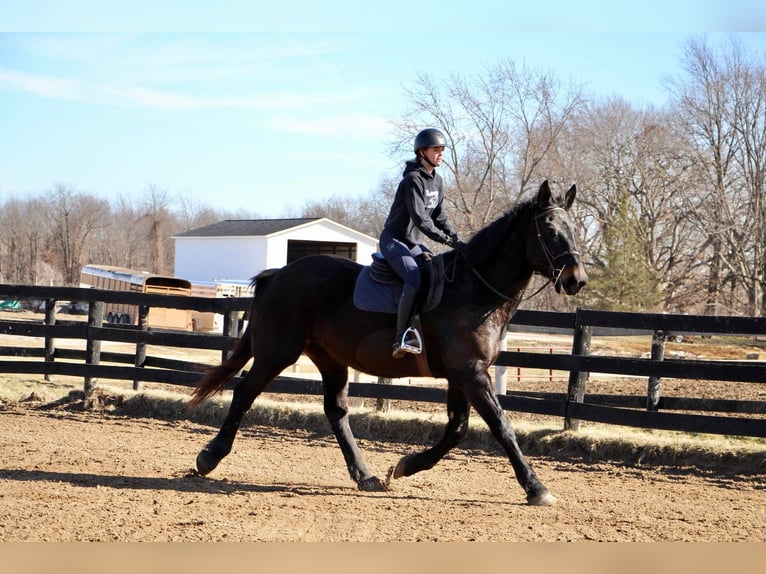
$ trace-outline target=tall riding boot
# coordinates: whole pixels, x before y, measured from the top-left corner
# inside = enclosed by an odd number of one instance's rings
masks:
[[[418,354],[422,352],[422,341],[419,333],[412,325],[413,312],[417,291],[411,285],[404,284],[398,307],[396,337],[393,346],[392,356],[395,358],[401,358],[407,353]]]

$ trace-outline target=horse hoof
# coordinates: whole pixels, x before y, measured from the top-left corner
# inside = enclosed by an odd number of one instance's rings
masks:
[[[201,450],[196,459],[196,469],[199,474],[205,476],[215,469],[219,461],[214,458],[208,450]]]
[[[395,479],[401,478],[406,475],[406,462],[412,457],[408,455],[401,458],[396,465],[389,470],[389,474]]]
[[[382,482],[381,480],[374,476],[369,478],[364,479],[358,482],[358,490],[368,492],[380,492],[387,491],[388,489],[387,483]]]
[[[556,504],[557,498],[549,492],[546,491],[536,496],[529,497],[527,501],[528,505],[535,506],[552,506]]]

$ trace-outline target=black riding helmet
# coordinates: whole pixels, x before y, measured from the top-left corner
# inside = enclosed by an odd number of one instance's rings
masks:
[[[414,141],[414,151],[416,155],[419,155],[419,150],[430,147],[442,146],[447,147],[447,141],[444,135],[440,130],[433,128],[427,128],[418,133]]]

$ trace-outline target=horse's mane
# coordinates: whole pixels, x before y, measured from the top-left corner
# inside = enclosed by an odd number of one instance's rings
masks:
[[[510,208],[505,214],[475,233],[468,243],[464,252],[465,259],[473,266],[480,266],[484,262],[497,259],[510,233],[516,228],[518,216],[532,203],[533,199],[529,198],[521,200]]]

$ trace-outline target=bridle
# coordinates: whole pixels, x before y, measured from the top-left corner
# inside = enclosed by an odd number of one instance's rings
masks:
[[[556,210],[566,211],[563,207],[557,206],[547,207],[534,216],[537,237],[548,264],[553,272],[546,282],[531,295],[518,299],[519,302],[525,301],[533,297],[539,293],[550,283],[555,284],[559,279],[565,268],[556,269],[555,261],[560,258],[570,255],[580,256],[580,252],[576,250],[571,249],[558,255],[553,255],[546,243],[540,230],[539,219]],[[518,298],[512,298],[507,296],[492,286],[468,261],[461,251],[460,253],[468,267],[481,283],[496,295],[507,302],[516,301]]]
[[[535,224],[537,233],[537,237],[547,261],[550,267],[553,271],[552,276],[549,280],[555,283],[563,272],[564,268],[557,270],[555,266],[555,261],[560,258],[568,255],[579,256],[581,252],[571,249],[558,255],[554,256],[543,239],[539,224],[539,219],[544,216],[556,210],[566,211],[563,207],[557,206],[552,207],[547,207],[535,216]]]

